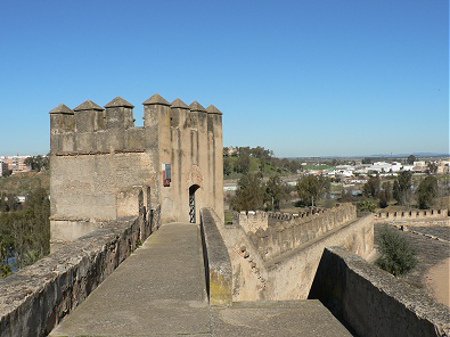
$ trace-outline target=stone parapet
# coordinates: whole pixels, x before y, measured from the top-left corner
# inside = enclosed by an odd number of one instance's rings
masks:
[[[265,298],[273,300],[305,299],[307,298],[323,252],[326,247],[337,246],[342,247],[366,259],[370,257],[373,253],[374,245],[373,215],[368,215],[346,224],[327,232],[320,236],[284,253],[264,261],[268,276]]]
[[[330,209],[311,209],[311,211],[299,214],[269,213],[257,211],[237,214],[235,220],[244,230],[260,253],[264,260],[268,260],[285,253],[310,241],[322,236],[329,231],[333,230],[357,218],[356,207],[350,203],[346,203]]]
[[[142,213],[139,217],[106,223],[104,228],[96,230],[80,238],[61,247],[57,251],[16,273],[0,281],[0,337],[23,337],[46,336],[58,323],[65,316],[77,306],[109,275],[118,267],[145,238],[141,235],[142,229],[150,226]],[[146,234],[151,230],[145,230]]]
[[[449,321],[450,313],[448,307],[435,302],[424,290],[416,288],[396,278],[392,275],[365,261],[360,257],[338,247],[333,247],[325,249],[308,298],[319,299],[342,322],[357,335],[369,337],[437,337],[450,336],[450,325]]]
[[[232,269],[229,254],[218,228],[220,220],[211,208],[203,208],[201,211],[201,223],[202,239],[204,247],[204,257],[207,286],[207,290],[209,297],[210,305],[231,305],[232,299]]]
[[[382,212],[378,212],[375,216],[375,222],[399,222],[413,220],[417,221],[418,220],[422,220],[443,219],[448,218],[450,214],[448,209],[430,209],[426,210],[418,210],[402,211]]]

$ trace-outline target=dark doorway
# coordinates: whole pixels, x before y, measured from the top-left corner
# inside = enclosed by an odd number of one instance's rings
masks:
[[[192,223],[196,223],[196,208],[195,193],[199,187],[198,185],[192,185],[189,189],[189,222]]]

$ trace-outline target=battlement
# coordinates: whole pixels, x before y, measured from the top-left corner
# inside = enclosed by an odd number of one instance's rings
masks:
[[[287,213],[274,212],[254,211],[235,213],[235,217],[234,222],[240,225],[244,229],[246,233],[250,232],[255,233],[259,230],[265,231],[270,228],[281,229],[288,228],[304,224],[317,219],[326,219],[330,217],[337,218],[337,222],[344,222],[352,219],[356,217],[356,207],[348,202],[344,204],[338,204],[336,207],[328,209],[324,208],[312,208],[304,212],[291,214]]]
[[[426,210],[416,210],[404,211],[382,212],[378,212],[375,216],[376,222],[399,222],[413,220],[441,219],[448,218],[450,214],[448,209],[428,209]]]
[[[50,111],[51,131],[51,153],[58,156],[67,155],[87,155],[134,152],[143,152],[155,146],[158,141],[158,128],[193,129],[197,131],[214,132],[218,124],[221,128],[221,112],[212,104],[206,109],[195,100],[189,107],[180,98],[168,103],[160,94],[155,94],[144,102],[144,127],[136,127],[133,112],[134,105],[121,97],[117,97],[102,107],[89,99],[72,110],[63,103]]]
[[[137,186],[151,188],[150,204],[161,205],[162,222],[183,221],[198,222],[200,207],[213,207],[219,214],[223,214],[222,113],[213,104],[205,108],[196,100],[189,106],[179,98],[170,103],[158,93],[142,102],[144,109],[143,126],[136,126],[133,111],[134,105],[121,97],[116,97],[102,107],[89,99],[72,109],[62,104],[50,111],[51,174],[50,183],[51,205],[51,230],[52,242],[73,238],[95,229],[84,224],[96,224],[117,219],[121,212],[117,197],[123,192]]]
[[[317,208],[298,214],[276,213],[256,211],[252,211],[247,213],[243,212],[236,214],[235,222],[240,225],[258,250],[260,254],[265,260],[272,259],[276,256],[283,254],[321,236],[330,231],[342,225],[350,222],[356,220],[357,216],[356,207],[350,203],[345,203],[329,209],[321,209]]]

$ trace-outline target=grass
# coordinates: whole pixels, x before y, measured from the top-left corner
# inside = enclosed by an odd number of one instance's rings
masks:
[[[328,171],[335,170],[335,168],[336,167],[325,164],[318,164],[320,165],[310,164],[312,165],[307,165],[303,166],[304,171],[309,170],[311,171],[326,170]]]

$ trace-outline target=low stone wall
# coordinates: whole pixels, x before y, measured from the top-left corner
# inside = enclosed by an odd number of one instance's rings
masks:
[[[222,237],[226,244],[232,267],[232,296],[233,302],[252,301],[264,300],[264,294],[267,278],[267,273],[265,269],[264,262],[241,226],[237,225],[225,225],[220,227]]]
[[[381,222],[398,222],[411,221],[430,220],[443,219],[448,220],[449,214],[449,209],[431,209],[429,210],[417,210],[405,211],[383,212],[378,212],[375,216],[375,221],[380,223]]]
[[[303,299],[307,298],[323,252],[326,247],[335,246],[340,246],[345,248],[352,252],[368,259],[374,250],[374,239],[373,216],[368,215],[364,217],[339,227],[326,233],[322,236],[306,243],[286,253],[264,262],[268,275],[267,285],[264,294],[265,298],[271,300],[282,300]]]
[[[327,306],[330,311],[358,336],[371,337],[411,337],[450,336],[449,308],[436,302],[422,290],[409,285],[373,265],[369,264],[361,258],[338,247],[325,249],[308,298],[318,299]]]
[[[106,223],[104,228],[96,230],[78,239],[63,246],[53,253],[30,266],[0,281],[0,337],[27,337],[46,336],[58,323],[65,316],[84,300],[92,291],[126,259],[145,237],[149,232],[150,221],[146,221],[143,213],[138,218],[128,219]]]
[[[283,254],[304,244],[310,241],[320,237],[346,223],[356,220],[357,216],[355,206],[351,204],[343,204],[335,208],[318,211],[304,216],[276,217],[272,214],[265,217],[258,213],[253,216],[247,215],[244,223],[239,222],[246,232],[264,260],[272,259],[279,255]],[[267,229],[260,228],[255,231],[249,231],[249,224],[255,224],[251,219],[269,219]]]
[[[232,271],[230,259],[228,252],[218,228],[220,220],[211,208],[205,208],[200,211],[203,248],[207,286],[207,290],[209,297],[210,305],[230,305],[232,301]]]

